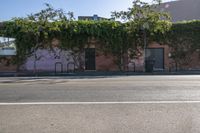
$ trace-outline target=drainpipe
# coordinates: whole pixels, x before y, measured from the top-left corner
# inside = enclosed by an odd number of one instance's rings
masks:
[[[146,62],[145,63],[146,60],[146,54],[147,40],[147,31],[145,31],[149,29],[149,25],[148,21],[146,22],[142,25],[142,28],[144,36],[144,72],[146,72],[146,66],[145,68]],[[145,16],[145,18],[146,18],[146,17]]]
[[[144,57],[144,72],[146,72],[146,54],[147,40],[146,32],[145,28],[143,29],[144,35],[144,55],[143,53]]]
[[[36,35],[36,46],[34,48],[34,72],[35,76],[37,76],[36,71],[36,62],[37,58],[36,49],[39,45],[39,37],[43,29],[41,28],[43,27],[39,27],[38,30],[39,34]]]
[[[36,59],[37,61],[36,56],[37,58],[36,52],[36,48],[38,44],[38,34],[36,37],[36,46],[34,48],[34,74],[36,77]]]

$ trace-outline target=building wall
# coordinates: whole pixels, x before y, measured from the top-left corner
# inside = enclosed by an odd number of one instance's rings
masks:
[[[188,69],[191,70],[200,70],[200,52],[195,52],[191,57],[191,59],[188,65],[187,66]]]
[[[36,71],[39,72],[49,71],[54,72],[55,70],[55,65],[57,62],[63,64],[63,71],[66,72],[69,70],[74,70],[74,66],[73,64],[75,64],[75,69],[81,68],[81,70],[84,70],[85,62],[85,57],[84,52],[82,53],[78,53],[74,54],[74,52],[70,51],[60,50],[59,48],[55,47],[53,51],[46,49],[38,49],[36,52],[36,58],[37,56],[36,65]],[[119,67],[115,64],[116,58],[111,54],[105,54],[105,53],[101,51],[100,45],[97,41],[92,41],[91,45],[90,45],[86,47],[96,48],[96,71],[119,71]],[[128,58],[128,55],[124,55],[124,65],[125,71],[143,71],[144,67],[144,62],[143,51],[141,48],[141,56],[140,56],[136,59],[134,59]],[[151,43],[148,48],[164,48],[164,59],[165,71],[174,70],[175,70],[175,65],[174,60],[173,60],[169,58],[170,48],[166,45],[160,45],[157,43]],[[189,59],[189,63],[187,64],[178,65],[178,69],[181,70],[200,70],[200,52],[197,51],[197,52],[192,55]],[[14,57],[1,57],[0,60],[0,72],[16,71],[17,70],[17,66],[16,65],[12,65],[12,58]],[[26,71],[34,71],[35,56],[34,54],[28,58],[27,59],[25,63],[20,68],[21,70]],[[57,66],[57,71],[61,71],[61,67],[59,63]],[[67,64],[71,62],[72,64],[68,66],[70,67],[67,69]]]
[[[171,15],[173,23],[174,22],[188,20],[195,20],[193,19],[199,20],[200,18],[200,13],[199,15],[200,9],[200,0],[176,0],[174,1],[163,3],[158,7],[160,11],[169,12],[170,16]]]
[[[96,50],[96,71],[119,71],[119,67],[117,66],[115,62],[116,58],[116,56],[115,58],[112,54],[108,53],[105,53],[103,52],[101,47],[101,43],[97,41],[94,39],[93,38],[90,42],[89,48],[95,48]]]
[[[98,54],[96,56],[96,70],[99,71],[118,71],[119,69],[115,62],[113,61],[115,61],[115,57],[110,54],[105,55],[102,53]]]
[[[74,70],[74,66],[75,64],[75,69],[79,71],[81,71],[77,69],[81,68],[81,70],[84,70],[85,68],[85,53],[76,53],[72,51],[68,50],[62,50],[58,48],[59,44],[59,41],[54,39],[54,41],[52,43],[54,47],[54,49],[53,50],[43,49],[39,49],[29,57],[27,59],[25,63],[21,66],[21,70],[24,71],[34,71],[35,68],[37,72],[54,72],[55,70],[55,64],[58,63],[57,68],[57,71],[61,71],[61,66],[59,63],[62,63],[63,67],[63,72],[66,72],[70,70]],[[101,44],[97,41],[95,39],[91,39],[90,42],[90,44],[85,45],[85,48],[95,48],[96,50],[96,71],[115,71],[119,70],[117,65],[114,62],[116,58],[110,54],[105,55],[101,50]],[[37,58],[35,62],[35,53]],[[72,65],[67,65],[70,63]],[[34,63],[36,67],[34,68]]]
[[[54,48],[52,52],[52,50],[43,49],[39,49],[30,57],[28,57],[24,65],[21,66],[21,70],[26,71],[35,71],[33,70],[36,68],[36,70],[37,72],[52,71],[50,72],[55,71],[55,67],[57,67],[56,71],[61,71],[66,72],[70,70],[74,70],[74,66],[76,70],[77,69],[79,68],[80,64],[79,58],[81,58],[81,62],[84,62],[84,55],[79,53],[75,54],[71,51],[66,51],[56,48]],[[61,69],[61,63],[63,67],[63,70]],[[35,60],[35,53],[36,55],[36,62]],[[69,66],[68,63],[71,63]],[[36,67],[34,68],[34,66],[36,66]],[[34,65],[35,63],[36,65]]]
[[[141,51],[142,55],[134,59],[129,58],[128,61],[128,66],[127,64],[128,68],[128,71],[135,71],[139,72],[140,71],[144,71],[144,62],[143,51]]]
[[[129,58],[128,66],[128,70],[131,71],[144,71],[144,49],[141,49],[141,54],[138,58],[134,59]],[[157,43],[154,42],[152,43],[147,47],[150,48],[163,48],[164,50],[164,64],[165,68],[164,68],[167,72],[169,69],[170,63],[169,56],[168,58],[170,50],[168,46],[166,45],[161,45]]]
[[[75,65],[75,69],[78,69],[80,64],[80,60],[76,59],[79,57],[77,55],[74,59],[74,55],[70,54],[73,52],[71,51],[62,51],[59,49],[54,49],[54,51],[49,51],[45,49],[40,49],[36,51],[36,54],[38,58],[36,62],[36,68],[37,72],[52,71],[54,72],[55,70],[55,64],[58,63],[62,63],[63,65],[63,71],[66,72],[69,70],[73,70],[74,69],[73,62]],[[118,70],[118,66],[114,63],[114,59],[115,59],[112,55],[108,54],[109,55],[105,55],[102,53],[96,53],[96,71],[116,71]],[[34,71],[34,65],[35,61],[34,54],[32,56],[28,58],[26,62],[21,68],[21,70],[28,71]],[[83,52],[81,56],[83,67],[84,65],[85,60],[84,57],[84,53]],[[61,71],[61,66],[59,65],[61,64],[57,65],[58,71]],[[69,65],[69,68],[67,67],[68,63],[72,63],[73,64]]]
[[[84,64],[85,60],[84,53],[80,54],[81,56],[71,54],[74,52],[70,51],[63,51],[59,49],[54,49],[54,53],[53,51],[43,50],[39,50],[36,52],[39,59],[36,62],[36,70],[39,71],[55,71],[55,63],[60,61],[63,65],[63,71],[67,72],[67,64],[70,62],[75,64],[75,69],[78,69],[80,64],[82,64],[84,70]],[[115,64],[116,58],[111,54],[106,54],[101,51],[97,50],[96,51],[96,71],[119,71],[119,67]],[[140,52],[143,54],[136,59],[131,59],[129,58],[125,56],[124,57],[124,65],[125,71],[143,71],[144,69],[144,62],[143,51]],[[166,45],[160,45],[157,43],[153,43],[148,46],[148,48],[163,48],[164,50],[164,71],[168,71],[174,69],[175,69],[175,64],[174,60],[170,59],[169,56],[170,52],[170,48]],[[187,64],[183,64],[178,66],[178,69],[183,69],[187,70],[198,69],[200,70],[200,58],[199,53],[194,53],[191,58],[191,61]],[[23,70],[33,71],[34,69],[34,55],[27,59],[27,61],[23,66]],[[97,46],[96,47],[93,43],[88,47],[98,49],[98,43]],[[69,70],[73,70],[74,65],[69,65],[68,71]],[[58,71],[60,71],[60,67],[58,64]],[[126,61],[127,58],[129,59]]]
[[[190,56],[185,59],[184,60],[183,62],[182,60],[183,63],[177,65],[177,69],[180,70],[200,70],[200,53],[198,52],[193,53],[191,56]],[[175,66],[175,64],[173,60],[172,59],[172,63],[171,67],[174,68]]]

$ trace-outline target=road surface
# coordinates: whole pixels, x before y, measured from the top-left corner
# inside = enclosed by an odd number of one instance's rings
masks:
[[[122,76],[120,77],[99,77],[93,78],[89,77],[79,78],[61,78],[57,77],[41,78],[0,78],[0,133],[41,133],[81,133],[85,132],[90,133],[146,133],[200,133],[200,76]]]
[[[4,78],[0,79],[0,102],[12,102],[10,103],[19,102],[121,102],[144,101],[200,101],[200,76],[143,76],[127,77],[101,78],[96,78],[74,79],[52,78],[47,79],[39,78],[9,78],[11,79]]]

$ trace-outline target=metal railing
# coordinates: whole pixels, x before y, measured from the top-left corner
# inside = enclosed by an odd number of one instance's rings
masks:
[[[67,72],[71,72],[75,72],[75,63],[73,62],[69,62],[67,65]],[[73,65],[73,67],[72,71],[70,71],[69,67],[71,66],[69,65]]]

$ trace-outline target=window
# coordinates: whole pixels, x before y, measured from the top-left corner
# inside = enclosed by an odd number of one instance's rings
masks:
[[[7,56],[16,55],[16,50],[15,39],[13,38],[4,37],[0,37],[0,56]]]

